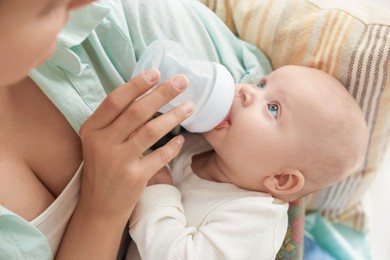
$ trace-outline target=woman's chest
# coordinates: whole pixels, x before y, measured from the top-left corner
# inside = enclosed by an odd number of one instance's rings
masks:
[[[63,190],[75,173],[82,160],[80,142],[77,135],[59,111],[29,78],[0,92],[0,204],[29,220],[33,219],[45,210]]]

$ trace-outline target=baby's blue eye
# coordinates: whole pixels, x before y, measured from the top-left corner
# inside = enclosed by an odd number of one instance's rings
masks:
[[[258,87],[262,89],[264,89],[266,84],[265,80],[263,80],[257,84],[257,88]]]
[[[276,104],[268,104],[268,108],[272,115],[276,118],[278,115],[279,110],[279,106]]]

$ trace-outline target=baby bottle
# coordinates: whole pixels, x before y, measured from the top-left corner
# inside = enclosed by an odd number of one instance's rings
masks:
[[[227,69],[222,65],[218,63],[196,59],[180,44],[176,42],[168,40],[156,40],[145,49],[134,69],[132,78],[150,68],[155,68],[159,70],[161,74],[160,80],[155,87],[159,85],[169,78],[177,74],[183,74],[187,76],[189,80],[189,86],[180,94],[159,110],[159,112],[164,113],[186,100],[192,100],[195,106],[195,110],[191,116],[181,123],[184,128],[191,132],[205,132],[214,128],[225,119],[229,112],[233,101],[235,89],[233,77]]]

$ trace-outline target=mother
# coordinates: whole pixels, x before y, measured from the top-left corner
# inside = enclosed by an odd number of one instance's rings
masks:
[[[177,76],[144,98],[134,102],[137,97],[152,87],[159,77],[159,72],[154,70],[146,72],[111,92],[81,128],[79,137],[65,118],[27,74],[32,69],[48,59],[55,50],[57,33],[64,27],[72,10],[90,3],[91,0],[6,0],[0,2],[0,184],[0,259],[17,259],[21,258],[38,259],[52,258],[54,253],[60,259],[114,259],[117,255],[122,233],[136,201],[150,177],[178,153],[183,142],[183,137],[176,137],[160,149],[143,158],[142,154],[147,148],[187,117],[193,109],[192,105],[181,106],[162,116],[147,122],[159,107],[182,91],[188,83],[185,77]]]
[[[58,32],[64,25],[70,12],[75,8],[91,2],[86,0],[12,0],[0,1],[0,62],[1,108],[0,173],[0,258],[51,258],[51,252],[59,258],[73,259],[113,259],[117,254],[123,230],[138,198],[149,178],[178,153],[183,142],[182,136],[177,137],[158,150],[144,157],[143,152],[163,135],[187,117],[194,110],[191,103],[177,107],[171,112],[152,120],[147,121],[162,105],[182,91],[188,85],[188,79],[179,75],[169,80],[155,91],[141,99],[133,101],[150,88],[159,79],[159,72],[151,70],[128,82],[136,61],[147,45],[158,38],[176,40],[192,50],[197,56],[224,64],[232,74],[236,82],[255,82],[271,71],[268,59],[255,47],[238,39],[217,16],[196,0],[101,0],[73,13],[71,19],[55,41]],[[37,65],[50,56],[55,48],[54,53],[49,60],[25,76],[29,69]]]

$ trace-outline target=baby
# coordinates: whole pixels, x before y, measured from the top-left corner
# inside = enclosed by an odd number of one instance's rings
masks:
[[[235,98],[229,116],[214,129],[203,134],[204,140],[200,135],[187,136],[182,152],[171,164],[172,180],[162,172],[151,179],[130,220],[130,233],[143,259],[274,259],[284,239],[287,227],[288,202],[329,186],[345,178],[354,172],[362,165],[368,142],[368,132],[362,112],[356,102],[338,80],[319,70],[296,66],[285,66],[274,71],[256,84],[237,84]],[[133,242],[128,253],[128,259],[136,259],[137,251]]]

